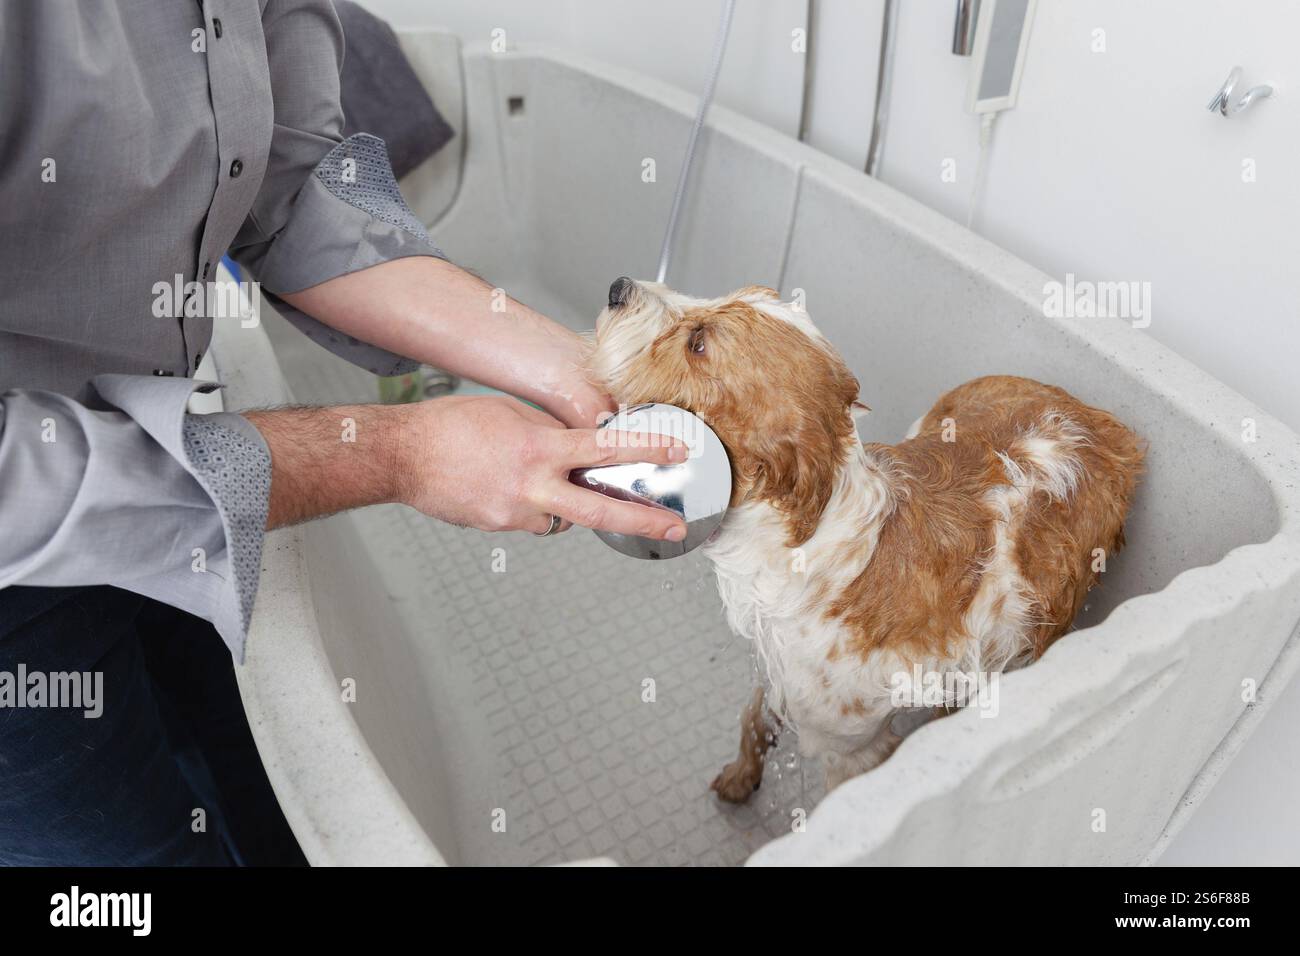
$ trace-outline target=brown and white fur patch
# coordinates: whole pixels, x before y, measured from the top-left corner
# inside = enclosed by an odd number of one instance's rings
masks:
[[[656,283],[619,281],[598,321],[589,372],[619,403],[664,402],[689,409],[710,425],[728,449],[734,476],[731,507],[717,537],[707,545],[731,629],[752,641],[767,678],[767,702],[756,696],[743,714],[741,753],[712,784],[722,798],[741,801],[760,785],[764,753],[783,724],[796,729],[802,754],[823,759],[829,787],[876,765],[897,747],[891,691],[895,674],[994,673],[1031,662],[1068,629],[1097,576],[1093,569],[1096,548],[1110,556],[1123,545],[1123,525],[1144,457],[1138,438],[1108,413],[1083,404],[1061,389],[1009,375],[980,378],[945,393],[899,445],[860,444],[853,419],[859,383],[806,315],[767,289],[754,286],[715,300],[692,299]]]

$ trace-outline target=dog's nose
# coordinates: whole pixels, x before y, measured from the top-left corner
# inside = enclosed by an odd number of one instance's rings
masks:
[[[608,304],[612,309],[624,305],[635,286],[635,282],[627,277],[620,277],[613,282],[609,288],[608,299]]]

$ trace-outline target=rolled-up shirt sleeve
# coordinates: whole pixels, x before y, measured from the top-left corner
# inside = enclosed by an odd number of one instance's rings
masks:
[[[289,321],[315,341],[339,355],[378,374],[396,374],[413,369],[418,364],[335,331],[278,300],[281,295],[300,291],[332,278],[410,255],[443,257],[401,196],[382,139],[362,133],[343,139],[338,77],[344,53],[343,31],[328,0],[269,0],[262,16],[274,107],[274,128],[266,173],[251,211],[232,246],[232,255],[261,285]]]
[[[212,622],[237,659],[241,661],[258,582],[271,479],[271,458],[255,426],[237,414],[190,415],[186,409],[192,391],[213,386],[184,379],[102,374],[93,379],[85,404],[52,392],[13,389],[0,395],[0,586],[17,585],[54,586],[112,585],[159,600]]]

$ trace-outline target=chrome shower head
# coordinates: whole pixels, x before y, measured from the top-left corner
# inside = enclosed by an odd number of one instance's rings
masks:
[[[601,427],[621,431],[666,434],[683,441],[691,449],[686,462],[670,465],[629,463],[578,469],[569,474],[571,482],[609,496],[672,510],[687,522],[687,535],[683,541],[673,542],[596,530],[595,534],[612,548],[632,557],[654,560],[680,556],[703,544],[721,524],[731,496],[731,470],[726,450],[714,432],[699,418],[683,408],[660,403],[629,406],[602,423]]]

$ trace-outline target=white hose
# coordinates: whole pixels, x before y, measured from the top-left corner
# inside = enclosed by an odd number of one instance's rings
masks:
[[[979,150],[971,189],[969,194],[966,221],[966,227],[973,231],[978,203],[982,193],[984,179],[986,175],[986,156],[991,140],[995,120],[998,115],[997,111],[981,114],[979,137]]]
[[[712,101],[721,69],[736,0],[725,0],[721,19],[716,33],[710,70],[697,110],[691,130],[662,245],[656,280],[664,283],[669,265],[674,238],[689,179],[693,166],[698,137],[704,124],[707,112]]]

